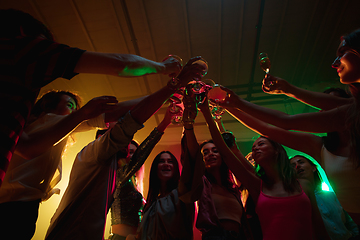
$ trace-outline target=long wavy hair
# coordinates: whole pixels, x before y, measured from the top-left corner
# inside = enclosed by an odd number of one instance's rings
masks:
[[[296,171],[294,169],[291,165],[287,154],[286,151],[282,145],[264,136],[260,136],[259,138],[263,138],[269,141],[277,154],[276,157],[276,164],[280,179],[281,179],[285,190],[291,193],[297,190],[300,190],[300,187],[297,181],[296,175]],[[258,164],[255,161],[255,167],[257,174],[262,180],[266,181],[267,177],[265,172],[263,168]]]
[[[235,183],[233,175],[226,164],[223,160],[221,160],[220,171],[221,185],[231,192],[238,190],[236,183]],[[215,178],[205,167],[205,174],[204,174],[209,181],[210,183],[215,184],[217,183]],[[199,146],[201,150],[206,144],[210,143],[214,143],[213,140],[207,140],[203,142]]]
[[[144,207],[144,214],[156,200],[157,199],[160,192],[160,188],[161,184],[160,180],[158,176],[158,166],[161,156],[163,153],[167,153],[170,155],[174,165],[174,172],[173,176],[167,183],[167,191],[170,192],[178,187],[180,176],[179,164],[175,156],[169,151],[161,151],[155,158],[151,166],[149,180],[149,188],[145,206]]]
[[[360,83],[351,83],[349,85],[351,93],[355,99],[354,104],[350,107],[346,117],[347,117],[346,122],[346,127],[349,132],[350,136],[350,143],[351,147],[350,158],[357,169],[360,165],[360,107]],[[360,29],[358,29],[347,35],[340,39],[345,41],[346,45],[360,53]]]

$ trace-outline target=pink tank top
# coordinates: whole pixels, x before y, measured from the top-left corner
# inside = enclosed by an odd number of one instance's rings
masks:
[[[265,195],[262,191],[262,181],[261,184],[261,191],[257,202],[256,209],[261,225],[263,236],[263,240],[299,240],[312,239],[312,233],[311,204],[309,199],[303,190],[300,194],[288,197],[276,197]]]

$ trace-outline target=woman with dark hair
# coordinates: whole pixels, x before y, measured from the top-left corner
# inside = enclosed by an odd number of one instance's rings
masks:
[[[219,131],[213,119],[206,100],[205,100],[205,104],[200,107],[202,111],[210,130],[211,135],[218,149],[229,168],[245,187],[249,193],[256,205],[256,209],[261,225],[264,240],[273,239],[311,239],[315,237],[319,239],[329,239],[324,226],[318,209],[316,205],[315,197],[310,185],[307,181],[301,179],[297,180],[295,171],[291,166],[285,149],[279,144],[263,136],[258,138],[254,143],[252,149],[252,155],[257,167],[257,173],[242,154],[235,154],[230,150],[222,139]]]
[[[180,173],[179,166],[178,162],[175,156],[169,151],[162,151],[155,157],[153,162],[151,166],[149,178],[149,189],[146,200],[146,203],[144,207],[144,214],[158,198],[161,198],[169,194],[172,190],[177,188],[180,177]]]
[[[169,151],[161,151],[155,158],[151,167],[149,181],[149,189],[144,208],[143,215],[138,234],[138,239],[144,240],[145,239],[163,240],[176,239],[192,239],[193,235],[193,225],[195,210],[195,206],[194,202],[200,197],[201,189],[201,183],[200,178],[193,177],[194,171],[199,172],[203,167],[201,162],[188,162],[187,158],[183,163],[183,168],[180,176],[179,164],[175,156]]]
[[[322,179],[318,170],[317,166],[312,161],[305,157],[301,155],[295,155],[290,160],[291,165],[296,169],[298,179],[305,179],[311,182],[314,187],[314,191],[316,199],[317,204],[319,209],[326,229],[329,235],[332,240],[358,239],[359,231],[357,226],[348,214],[343,208],[339,202],[334,192],[330,191],[326,191],[322,190]]]
[[[125,240],[130,234],[135,236],[140,222],[140,218],[144,203],[142,192],[143,173],[142,171],[144,166],[143,164],[156,145],[160,140],[166,128],[170,125],[173,114],[168,107],[163,119],[160,123],[140,145],[134,139],[130,142],[127,156],[123,157],[118,160],[117,178],[117,185],[114,194],[114,201],[111,206],[111,229],[112,235],[108,239],[117,240]],[[119,185],[120,182],[125,176],[132,176],[125,184]]]
[[[188,85],[184,95],[183,101],[185,109],[183,115],[183,119],[186,139],[183,143],[185,149],[188,149],[191,157],[199,161],[203,161],[205,165],[205,171],[203,175],[199,175],[203,183],[203,190],[198,201],[198,212],[196,226],[201,232],[203,239],[246,239],[248,231],[245,230],[246,226],[246,215],[243,207],[242,200],[241,190],[235,181],[231,171],[230,171],[216,147],[213,140],[205,141],[199,145],[194,132],[194,124],[198,111],[197,109],[198,101],[202,96],[193,94]],[[234,136],[229,132],[224,132],[223,137],[234,152],[238,151]],[[222,122],[218,121],[218,125],[222,126]],[[224,127],[220,128],[225,131]]]
[[[360,155],[360,28],[341,38],[341,42],[337,52],[337,57],[331,66],[336,69],[340,78],[340,82],[344,84],[348,84],[353,98],[349,100],[349,104],[341,105],[334,104],[335,108],[326,111],[304,114],[288,115],[282,112],[262,107],[244,100],[239,97],[229,89],[223,88],[229,93],[230,97],[224,102],[223,107],[227,107],[236,108],[257,118],[262,119],[268,123],[289,130],[295,130],[311,132],[322,132],[326,133],[337,132],[343,133],[338,142],[336,148],[330,149],[324,146],[321,150],[321,163],[341,204],[359,227],[360,223]],[[264,79],[269,85],[277,83],[279,78],[268,75]]]
[[[195,202],[199,199],[202,192],[202,176],[204,172],[204,164],[199,149],[191,148],[192,144],[197,143],[192,127],[189,123],[189,118],[195,119],[196,115],[193,111],[189,109],[186,103],[184,102],[183,120],[184,132],[181,142],[181,160],[182,168],[181,175],[176,157],[170,151],[163,151],[156,156],[152,164],[150,172],[148,193],[141,223],[138,232],[138,239],[145,240],[180,240],[193,238],[193,226],[195,214]]]
[[[115,97],[101,97],[95,98],[88,102],[84,107],[80,108],[80,99],[76,94],[66,91],[50,91],[42,96],[36,104],[24,131],[28,138],[19,140],[15,153],[9,166],[9,170],[5,177],[4,182],[0,190],[0,211],[3,218],[8,220],[1,225],[2,236],[12,236],[16,231],[20,239],[31,239],[35,231],[38,214],[39,203],[46,200],[55,193],[59,194],[60,189],[54,188],[61,178],[61,158],[71,132],[75,129],[75,131],[86,131],[97,127],[104,128],[106,127],[103,116],[99,115],[104,111],[109,109],[113,109],[113,106],[107,107],[107,103],[112,103],[117,102]],[[17,231],[18,227],[14,222],[21,216],[21,232]]]
[[[199,207],[196,226],[202,233],[202,240],[213,239],[249,239],[250,234],[247,227],[246,215],[242,201],[247,201],[242,194],[242,189],[235,180],[232,173],[223,159],[223,157],[219,152],[213,140],[208,140],[199,145],[205,164],[205,173],[203,179],[204,189],[201,197],[198,202]],[[237,148],[234,143],[232,148]]]

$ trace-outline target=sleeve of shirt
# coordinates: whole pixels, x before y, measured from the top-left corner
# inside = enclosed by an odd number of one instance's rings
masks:
[[[24,76],[26,83],[30,85],[33,88],[40,88],[46,85],[52,81],[60,77],[67,79],[70,79],[79,73],[74,73],[74,69],[80,57],[86,51],[77,48],[73,48],[66,45],[42,38],[43,37],[31,38],[26,37],[19,40],[19,44],[15,47],[19,48],[16,58],[19,74]]]
[[[88,161],[97,162],[100,164],[107,164],[109,159],[116,153],[121,149],[125,147],[129,144],[133,137],[136,132],[144,126],[138,123],[134,120],[129,111],[123,118],[119,120],[115,126],[100,137],[87,145],[81,151],[78,155],[79,161]]]
[[[98,116],[98,117],[84,121],[80,124],[78,125],[74,131],[75,132],[82,132],[98,128],[102,129],[106,129],[107,127],[107,126],[104,119],[106,115],[102,114]]]
[[[127,182],[140,168],[148,157],[155,146],[160,140],[162,136],[164,133],[158,131],[156,127],[146,139],[142,142],[133,155],[133,156],[129,163],[125,166],[119,179],[117,179],[117,187],[116,191],[119,191],[123,184]],[[117,192],[115,192],[114,196],[118,196]]]

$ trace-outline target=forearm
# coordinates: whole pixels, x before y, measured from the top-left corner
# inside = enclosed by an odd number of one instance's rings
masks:
[[[161,121],[157,127],[158,131],[160,132],[164,132],[166,129],[171,123],[171,116],[166,114],[165,115],[165,116],[163,120]]]
[[[104,74],[116,76],[129,77],[135,77],[150,74],[161,73],[165,70],[165,66],[160,63],[146,59],[137,55],[129,54],[113,54],[107,53],[89,52],[87,51],[82,55],[77,64],[74,71],[78,73],[85,73]]]
[[[156,92],[150,95],[145,98],[130,111],[133,118],[135,120],[140,124],[144,123],[147,119],[151,117],[162,105],[175,91],[176,90],[169,88],[167,85]]]
[[[218,119],[215,119],[215,121],[221,133],[227,132],[226,131],[226,130],[221,119],[222,118]]]
[[[344,117],[347,113],[348,109],[351,105],[344,105],[338,108],[327,111],[321,112],[305,113],[301,114],[289,115],[280,111],[268,108],[251,103],[238,97],[237,97],[234,104],[230,107],[235,107],[248,114],[258,119],[261,119],[272,125],[279,127],[286,130],[294,130],[310,132],[315,132],[320,133],[327,132],[340,131],[344,129],[345,123],[345,119]]]
[[[244,125],[255,132],[259,134],[267,137],[281,144],[291,148],[308,154],[314,158],[318,161],[320,160],[320,156],[322,145],[323,145],[322,138],[315,135],[309,133],[289,131],[275,126],[270,125],[265,122],[251,116],[237,109],[229,108],[228,112]]]
[[[58,142],[70,134],[81,122],[85,120],[80,112],[75,112],[63,117],[59,120],[49,125],[39,129],[35,131],[31,131],[27,133],[25,128],[25,130],[20,138],[16,148],[16,152],[21,156],[26,159],[31,159],[35,157],[40,155],[45,152]]]
[[[156,128],[155,128],[146,139],[142,142],[133,155],[132,158],[127,166],[126,166],[122,179],[121,179],[116,182],[119,182],[120,186],[124,183],[139,170],[150,154],[156,145],[160,140],[164,132],[160,131]]]
[[[143,96],[145,97],[141,97],[134,99],[126,101],[120,102],[116,104],[117,108],[113,111],[111,112],[105,113],[105,121],[106,123],[110,122],[114,122],[116,121],[123,116],[129,111],[132,109],[139,103],[148,96]]]
[[[196,201],[200,198],[202,191],[202,179],[205,169],[203,158],[203,156],[200,151],[193,129],[191,131],[188,125],[187,128],[189,130],[184,130],[185,132],[183,136],[182,143],[182,152],[182,160],[181,158],[183,168],[181,175],[178,190],[179,188],[179,197],[183,202],[188,203],[192,203]]]
[[[326,110],[332,109],[338,107],[342,105],[352,103],[353,99],[339,97],[324,93],[319,92],[315,92],[303,89],[289,84],[289,85],[286,90],[285,94],[290,97],[294,98],[306,104],[314,107],[319,109]]]
[[[224,160],[230,169],[235,174],[239,168],[245,168],[247,172],[248,171],[250,172],[254,172],[253,168],[247,161],[242,154],[239,159],[227,146],[221,135],[217,126],[214,121],[210,112],[211,111],[204,109],[206,110],[202,111],[205,119],[208,125],[210,132],[212,138],[219,151],[223,157]],[[235,159],[232,161],[228,159]],[[240,178],[236,177],[239,179],[242,179]]]
[[[185,135],[186,147],[192,159],[195,159],[198,153],[200,152],[199,145],[196,138],[193,127],[186,126],[185,128],[184,126]]]
[[[237,97],[232,108],[235,108],[248,114],[256,118],[261,119],[266,119],[266,122],[284,129],[292,129],[291,127],[296,124],[291,124],[290,120],[291,116],[283,112],[276,110],[257,105],[253,103],[247,101],[237,96]],[[226,107],[227,110],[231,108]]]

